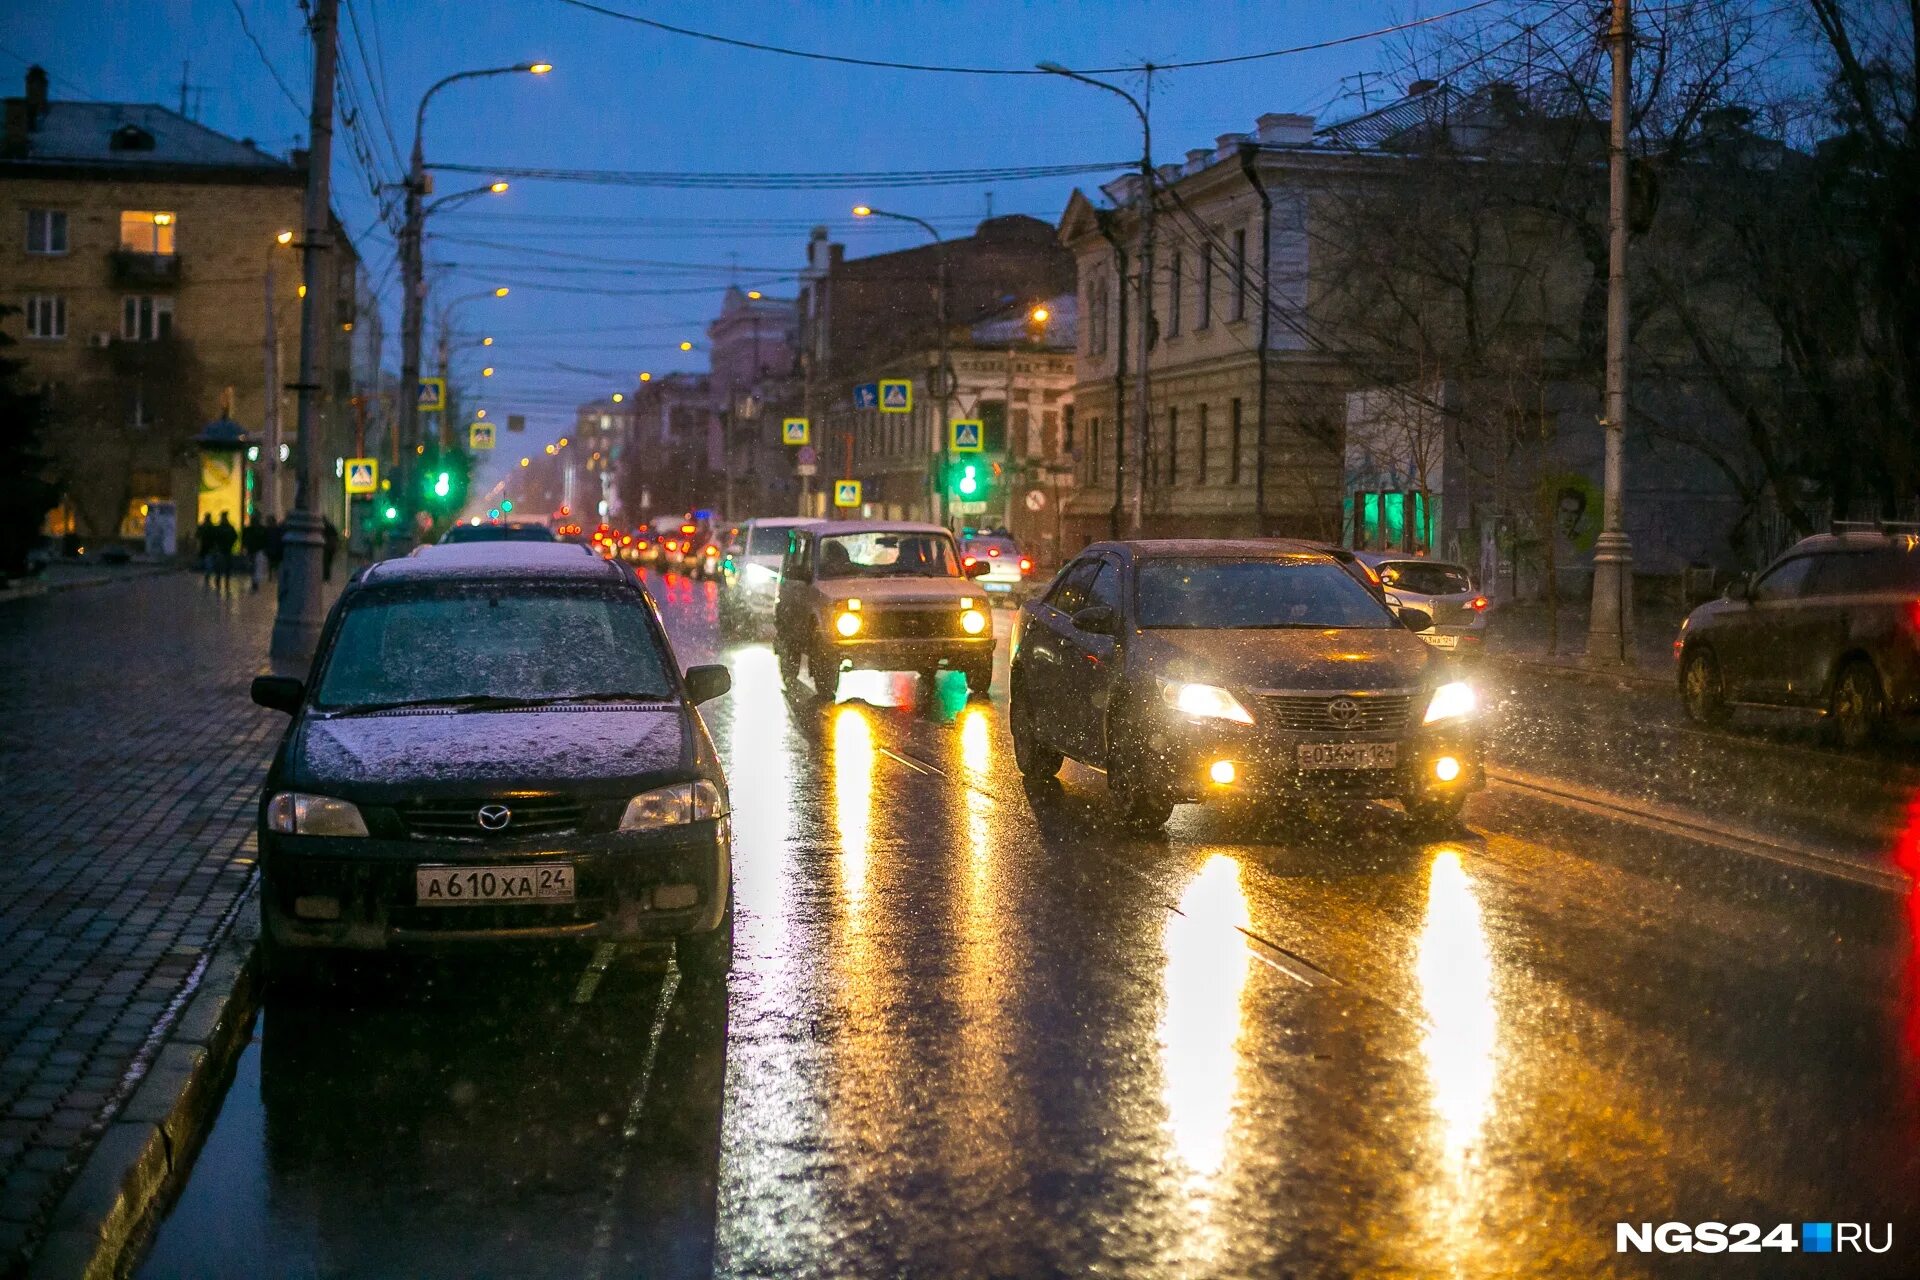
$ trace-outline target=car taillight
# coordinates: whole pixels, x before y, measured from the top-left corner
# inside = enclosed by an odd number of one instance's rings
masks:
[[[1907,619],[1909,624],[1916,632],[1920,634],[1920,600],[1916,600],[1909,603],[1907,607]]]
[[[1468,608],[1475,611],[1483,611],[1488,607],[1490,602],[1484,595],[1478,595],[1466,603]]]
[[[977,563],[977,557],[970,555],[963,556],[963,567],[970,567]]]
[[[1033,567],[1033,563],[1030,558],[1022,557],[1019,563],[1020,570],[1023,574],[1030,573]]]
[[[704,556],[709,557],[715,557],[719,554],[717,546],[710,544],[704,550]]]
[[[629,535],[623,535],[622,540],[622,546],[631,546],[633,543],[633,538]]]
[[[995,557],[999,556],[1000,552],[998,548],[988,548],[988,555],[991,557]]]

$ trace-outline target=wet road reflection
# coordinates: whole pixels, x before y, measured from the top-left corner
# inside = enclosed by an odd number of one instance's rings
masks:
[[[1251,922],[1236,860],[1217,853],[1207,860],[1180,898],[1178,911],[1168,916],[1164,942],[1166,954],[1164,1008],[1159,1030],[1167,1116],[1175,1155],[1189,1175],[1189,1188],[1203,1196],[1225,1159],[1240,1064],[1238,1048],[1242,1018],[1242,998],[1253,958],[1240,931]]]
[[[1465,1182],[1494,1093],[1497,1018],[1493,997],[1493,968],[1472,883],[1455,848],[1441,847],[1433,853],[1428,882],[1426,912],[1417,952],[1416,977],[1427,1026],[1422,1045],[1439,1125],[1443,1161],[1457,1185]]]

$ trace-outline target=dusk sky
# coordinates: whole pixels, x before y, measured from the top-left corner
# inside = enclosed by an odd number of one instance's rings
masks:
[[[385,182],[399,178],[419,97],[435,79],[458,70],[546,59],[553,75],[500,77],[453,86],[434,99],[425,136],[429,163],[668,171],[879,171],[1127,161],[1138,154],[1138,122],[1119,99],[1055,77],[958,75],[844,66],[737,48],[649,29],[557,0],[448,4],[411,0],[345,0],[340,48],[363,109],[361,136]],[[640,370],[705,369],[704,330],[729,279],[778,297],[791,291],[810,225],[826,223],[854,257],[917,242],[922,233],[899,224],[853,222],[848,209],[861,200],[926,217],[962,235],[991,207],[1056,220],[1075,184],[1098,186],[1105,174],[975,186],[791,191],[681,190],[530,180],[429,223],[436,301],[505,282],[512,296],[464,304],[456,328],[497,336],[485,404],[495,415],[528,412],[530,445],[559,435],[577,403],[632,385]],[[1467,0],[1388,0],[1069,4],[864,2],[711,4],[608,0],[603,7],[736,38],[855,57],[1026,69],[1044,58],[1083,68],[1237,55],[1340,37],[1459,7]],[[42,0],[0,11],[0,66],[9,95],[30,60],[49,68],[56,96],[179,105],[184,62],[190,106],[204,124],[282,153],[303,140],[311,64],[298,5],[240,0]],[[1396,42],[1375,40],[1246,64],[1157,74],[1152,87],[1156,158],[1165,163],[1272,110],[1342,115],[1359,109],[1351,74],[1381,70]],[[398,365],[398,294],[392,242],[343,129],[336,133],[335,196],[386,304],[388,368]],[[466,174],[440,174],[442,194],[481,181]],[[477,383],[476,352],[457,366]],[[1113,77],[1137,93],[1142,76]],[[242,30],[242,12],[266,59]]]

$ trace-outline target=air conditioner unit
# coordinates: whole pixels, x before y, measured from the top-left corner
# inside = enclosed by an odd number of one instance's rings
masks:
[[[110,331],[98,331],[90,334],[88,341],[90,347],[97,349],[105,349],[109,347],[114,339]]]

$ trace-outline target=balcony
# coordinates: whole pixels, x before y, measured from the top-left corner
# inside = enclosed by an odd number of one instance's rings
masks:
[[[180,257],[176,254],[143,253],[121,249],[110,252],[109,258],[113,287],[131,289],[146,289],[178,286],[181,275]]]

